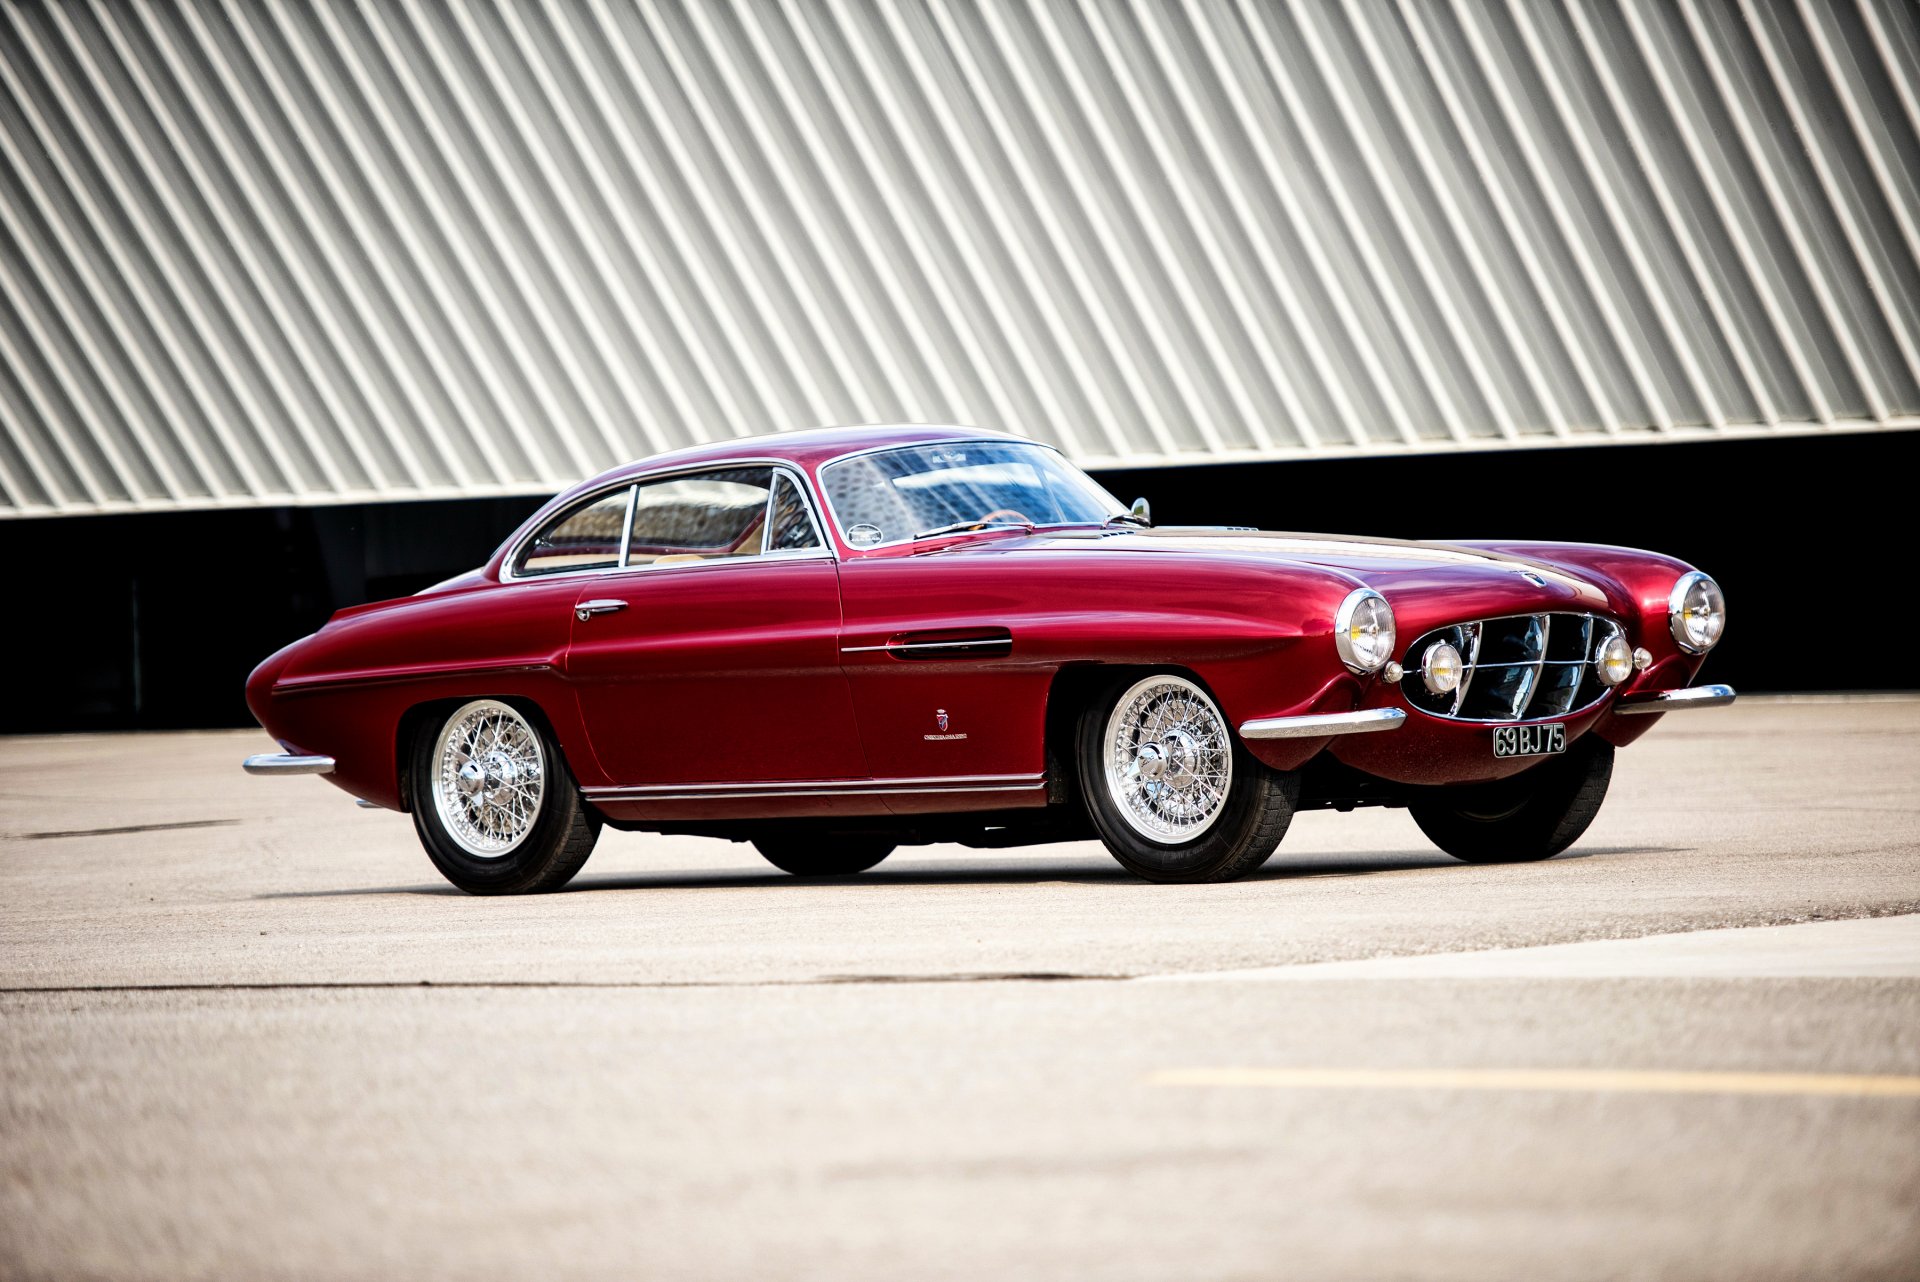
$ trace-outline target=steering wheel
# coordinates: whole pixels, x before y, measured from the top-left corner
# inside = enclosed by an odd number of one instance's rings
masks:
[[[1002,518],[1008,518],[1018,523],[1030,526],[1037,525],[1033,520],[1022,513],[1011,509],[1002,508],[990,512],[973,524],[977,526],[984,526]]]

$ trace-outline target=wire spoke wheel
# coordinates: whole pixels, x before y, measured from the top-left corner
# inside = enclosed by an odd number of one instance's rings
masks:
[[[547,762],[540,736],[517,710],[497,700],[477,700],[461,708],[443,727],[434,750],[433,804],[447,834],[465,853],[477,859],[500,859],[512,853],[523,843],[538,821],[546,789]]]
[[[1233,781],[1234,753],[1229,728],[1211,699],[1193,682],[1168,674],[1146,678],[1121,694],[1105,727],[1103,755],[1106,785],[1122,819],[1142,837],[1168,845],[1183,845],[1206,833],[1225,811]]]

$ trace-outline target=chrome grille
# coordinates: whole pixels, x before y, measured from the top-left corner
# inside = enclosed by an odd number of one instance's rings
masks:
[[[1618,623],[1602,616],[1580,613],[1541,613],[1471,621],[1435,629],[1419,637],[1406,652],[1403,690],[1410,705],[1432,715],[1466,721],[1501,722],[1557,718],[1590,707],[1607,692],[1592,661],[1604,641],[1622,631]],[[1443,641],[1453,645],[1465,659],[1461,682],[1455,690],[1437,695],[1426,688],[1419,668],[1428,648]]]

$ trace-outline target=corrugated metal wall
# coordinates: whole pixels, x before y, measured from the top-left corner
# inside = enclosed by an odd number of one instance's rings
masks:
[[[1920,15],[1904,0],[1361,0],[1126,3],[1122,0],[574,0],[453,3],[0,2],[0,514],[543,491],[612,462],[695,440],[830,422],[964,420],[1050,439],[1093,465],[1220,460],[1920,424]]]

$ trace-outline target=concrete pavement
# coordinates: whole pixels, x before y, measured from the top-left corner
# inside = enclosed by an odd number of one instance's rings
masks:
[[[1920,980],[1920,914],[1779,926],[1717,929],[1616,940],[1313,963],[1209,972],[1180,972],[1147,977],[1147,982],[1362,979],[1623,978],[1894,978]]]
[[[1911,917],[1920,907],[1920,702],[1752,703],[1668,721],[1620,758],[1609,805],[1581,845],[1545,865],[1474,869],[1434,852],[1402,813],[1307,814],[1256,880],[1213,888],[1132,883],[1094,846],[905,852],[851,883],[799,884],[723,843],[609,834],[573,891],[530,900],[472,900],[440,884],[401,816],[362,811],[319,781],[246,780],[236,765],[261,739],[239,734],[0,739],[0,1277],[1355,1277],[1920,1277],[1920,1097],[1845,1083],[1920,1081],[1920,996]]]

